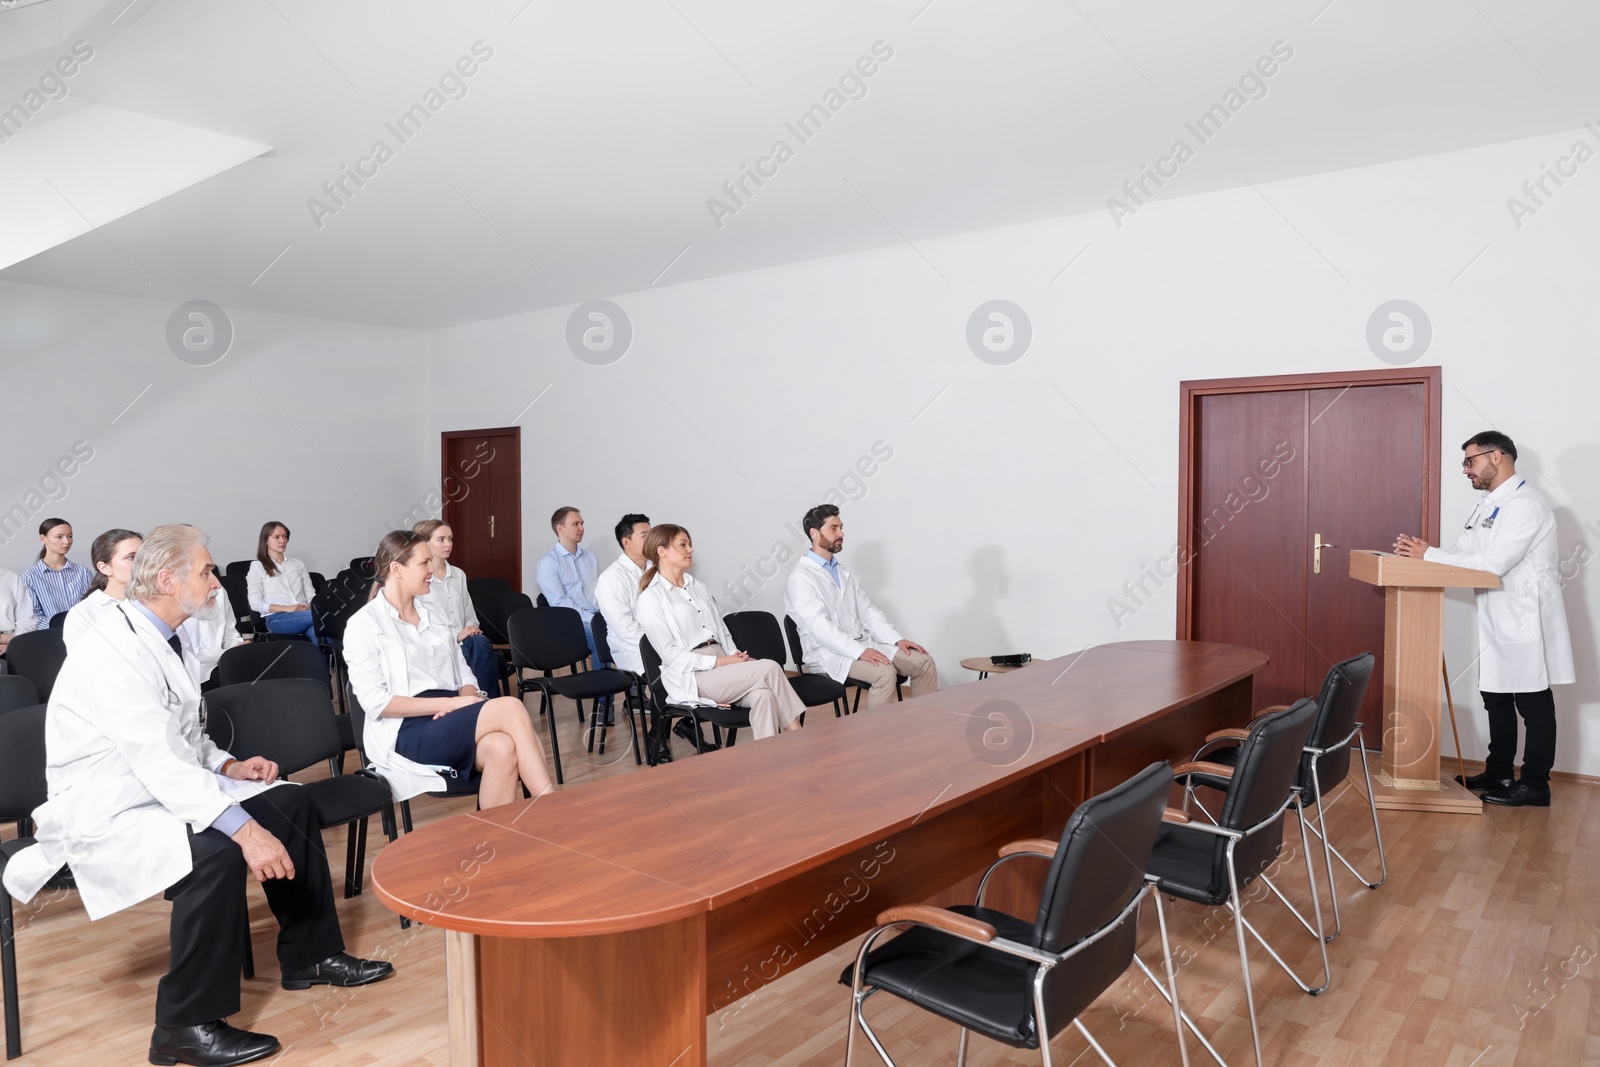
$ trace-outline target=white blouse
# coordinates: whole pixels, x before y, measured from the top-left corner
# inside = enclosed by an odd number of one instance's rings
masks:
[[[315,593],[305,564],[299,560],[286,558],[277,568],[277,574],[269,576],[259,560],[252,561],[247,576],[248,601],[252,610],[263,616],[269,614],[268,607],[273,604],[284,605],[305,604],[309,605]]]
[[[32,632],[37,626],[30,597],[21,576],[11,571],[0,568],[0,633],[14,634]]]
[[[467,627],[480,625],[469,594],[465,572],[446,561],[446,573],[443,578],[433,576],[427,596],[418,599],[441,617],[447,620],[453,634],[458,634]]]

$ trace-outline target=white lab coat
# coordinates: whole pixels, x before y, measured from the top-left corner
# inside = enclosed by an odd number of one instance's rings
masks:
[[[600,575],[596,583],[595,596],[606,625],[608,646],[617,668],[642,675],[644,669],[639,650],[639,640],[644,632],[637,619],[637,603],[640,595],[639,582],[643,575],[643,570],[624,553]]]
[[[785,612],[794,620],[800,635],[804,662],[809,671],[824,673],[838,682],[845,681],[852,663],[869,647],[893,659],[898,652],[897,643],[904,638],[870,600],[853,574],[840,565],[841,587],[836,587],[826,569],[808,553],[799,558],[786,581]]]
[[[85,632],[108,620],[125,628],[123,618],[115,611],[121,601],[111,597],[103,588],[92,591],[68,611],[62,626],[62,640],[69,653],[80,636]]]
[[[191,618],[182,623],[178,630],[184,653],[185,664],[198,687],[210,679],[224,652],[245,642],[238,629],[225,592],[220,590],[216,594],[215,614],[209,619]]]
[[[33,612],[31,599],[20,574],[0,567],[0,633],[17,634],[33,632],[38,624]]]
[[[375,770],[389,782],[395,800],[405,800],[426,792],[445,790],[448,786],[442,770],[408,760],[396,753],[396,744],[403,718],[381,716],[394,696],[410,696],[405,650],[381,593],[352,615],[346,626],[343,650],[353,691],[366,717],[363,744],[367,758]],[[447,621],[421,597],[413,601],[426,628],[450,647],[456,673],[454,690],[477,682]]]
[[[1517,693],[1541,691],[1551,685],[1574,683],[1575,672],[1562,595],[1556,525],[1550,505],[1520,474],[1514,474],[1491,493],[1486,494],[1475,509],[1452,549],[1428,548],[1424,558],[1430,561],[1499,574],[1502,588],[1476,590],[1480,656],[1478,666],[1480,691]]]
[[[714,706],[717,702],[700,697],[694,672],[715,669],[717,657],[691,650],[705,638],[699,636],[692,644],[667,600],[670,583],[657,574],[638,598],[636,616],[642,630],[661,659],[661,681],[667,691],[667,703],[686,706]],[[686,588],[698,602],[709,607],[714,623],[714,638],[727,655],[739,652],[708,589],[690,574],[684,574]]]
[[[186,829],[204,830],[229,806],[281,783],[230,781],[213,772],[231,757],[212,743],[201,726],[199,690],[150,620],[130,604],[111,609],[118,626],[98,625],[81,633],[55,682],[46,717],[48,800],[34,812],[38,844],[19,853],[5,868],[4,887],[23,902],[32,898],[64,863],[70,865],[90,919],[108,916],[167,889],[190,872],[192,864]]]

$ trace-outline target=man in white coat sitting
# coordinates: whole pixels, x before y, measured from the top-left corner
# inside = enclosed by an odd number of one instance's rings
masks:
[[[1434,547],[1402,533],[1393,547],[1398,554],[1444,564],[1491,572],[1501,577],[1501,588],[1476,590],[1479,641],[1479,687],[1487,715],[1490,735],[1484,773],[1457,780],[1473,790],[1485,790],[1484,802],[1509,806],[1549,806],[1549,776],[1555,756],[1556,723],[1552,685],[1574,683],[1575,673],[1563,601],[1556,525],[1550,504],[1515,468],[1517,449],[1509,437],[1495,430],[1476,434],[1463,445],[1462,467],[1474,489],[1485,491],[1452,550]],[[1520,781],[1512,778],[1519,712],[1525,725],[1526,735]]]
[[[802,522],[813,547],[796,562],[786,584],[785,611],[795,621],[801,637],[804,661],[807,672],[823,673],[842,683],[848,677],[869,683],[867,708],[876,707],[894,698],[899,676],[909,678],[912,698],[938,690],[936,664],[923,647],[902,637],[866,595],[856,578],[839,564],[837,557],[843,546],[843,527],[837,506],[825,503],[809,509]]]
[[[114,607],[124,625],[94,627],[76,642],[55,683],[46,718],[48,801],[34,812],[38,844],[17,854],[4,868],[4,888],[26,902],[64,865],[70,866],[91,921],[107,917],[160,892],[172,903],[169,971],[158,984],[150,1063],[220,1066],[259,1060],[280,1048],[274,1037],[233,1028],[224,1021],[241,1008],[239,984],[247,925],[246,876],[259,879],[280,926],[278,953],[284,988],[305,989],[317,984],[362,985],[391,975],[392,965],[345,955],[326,858],[315,814],[300,787],[276,783],[278,767],[261,756],[239,761],[213,745],[201,726],[199,689],[181,657],[175,632],[187,619],[215,611],[220,589],[203,532],[174,524],[154,530],[139,549],[124,603]]]

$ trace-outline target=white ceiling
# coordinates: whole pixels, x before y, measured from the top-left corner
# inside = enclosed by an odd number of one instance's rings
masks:
[[[1162,191],[1158,199],[1555,132],[1600,117],[1600,5],[1571,0],[1242,0],[1198,4],[1192,0],[812,0],[446,0],[53,0],[0,15],[0,103],[16,101],[76,39],[96,49],[69,82],[72,101],[88,100],[277,148],[0,272],[10,280],[396,325],[436,327],[891,243],[1093,210],[1172,145],[1192,122],[1280,39],[1295,54]],[[894,54],[809,144],[785,129],[881,39]],[[385,129],[480,40],[494,52],[407,144]],[[782,137],[795,156],[718,229],[705,202]],[[383,139],[395,152],[338,212],[315,223],[306,202]]]

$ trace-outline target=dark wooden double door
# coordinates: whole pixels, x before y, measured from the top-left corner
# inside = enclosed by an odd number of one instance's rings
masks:
[[[1384,598],[1382,590],[1349,578],[1349,549],[1389,549],[1400,531],[1438,542],[1439,442],[1439,368],[1182,383],[1181,556],[1178,637],[1238,644],[1266,651],[1272,661],[1256,678],[1255,702],[1259,707],[1316,695],[1330,665],[1370,649],[1379,661],[1362,709],[1366,743],[1376,748],[1381,741]],[[1314,559],[1317,538],[1324,542],[1319,572]]]

